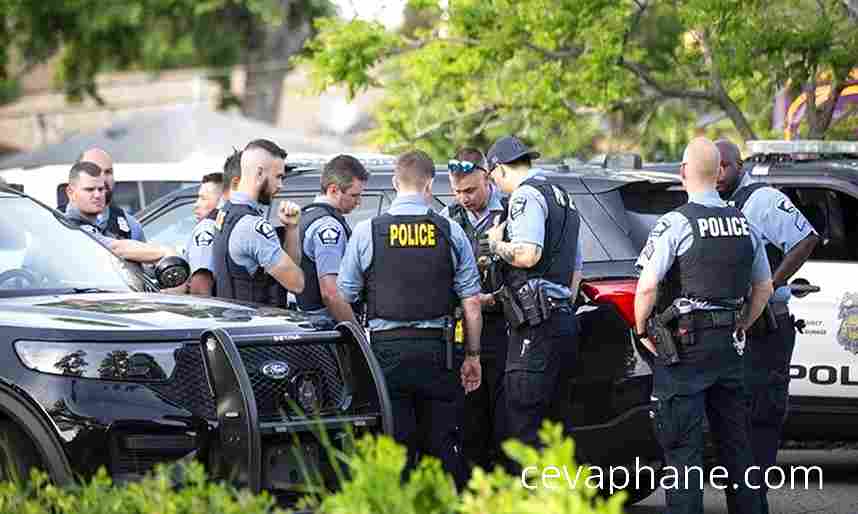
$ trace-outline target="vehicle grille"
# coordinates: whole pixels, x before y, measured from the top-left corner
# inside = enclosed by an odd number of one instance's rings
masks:
[[[153,384],[149,386],[169,401],[188,410],[194,414],[209,419],[216,419],[215,404],[208,385],[203,362],[203,358],[199,344],[187,344],[176,352],[176,368],[170,381],[160,384]]]
[[[315,375],[319,377],[317,394],[319,399],[318,405],[321,412],[337,410],[345,401],[345,385],[331,345],[323,344],[312,344],[292,346],[266,346],[240,347],[239,352],[253,387],[260,421],[279,421],[292,412],[282,398],[290,391],[294,399],[295,377]],[[284,361],[290,368],[288,379],[274,380],[262,374],[261,367],[271,361]]]

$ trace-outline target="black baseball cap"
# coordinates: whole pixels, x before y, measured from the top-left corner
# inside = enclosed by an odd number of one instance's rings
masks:
[[[540,153],[529,149],[522,141],[514,136],[509,135],[502,137],[495,142],[489,150],[487,155],[488,165],[490,170],[494,169],[498,164],[506,164],[515,161],[524,157],[529,157],[532,159],[536,159],[540,157]]]

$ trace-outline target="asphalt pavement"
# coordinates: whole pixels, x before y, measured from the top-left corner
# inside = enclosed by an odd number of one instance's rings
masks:
[[[780,450],[778,464],[787,478],[787,483],[781,489],[770,491],[769,496],[770,514],[801,514],[805,513],[832,514],[858,514],[858,450],[851,449],[812,450]],[[665,505],[665,493],[660,489],[643,502],[625,509],[627,514],[654,514],[663,512]],[[704,514],[726,514],[727,510],[723,492],[708,485],[704,492]],[[810,488],[805,489],[801,471],[795,472],[796,482],[794,489],[789,487],[790,470],[798,466],[808,467],[817,466],[822,470],[822,489],[819,488],[819,480],[815,477],[812,481]],[[774,473],[772,480],[776,480],[778,473]]]

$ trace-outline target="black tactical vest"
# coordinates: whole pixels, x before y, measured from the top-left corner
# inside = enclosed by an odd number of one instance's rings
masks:
[[[682,297],[716,303],[733,304],[736,300],[747,296],[751,283],[751,273],[754,257],[754,249],[748,221],[738,208],[732,207],[708,207],[694,203],[689,203],[675,210],[689,220],[693,236],[692,245],[683,255],[677,256],[661,284],[662,289],[659,293],[659,312],[665,309],[677,298]]]
[[[473,226],[468,215],[466,208],[457,202],[450,205],[448,211],[450,219],[456,221],[463,229],[471,245],[475,256],[479,255],[479,238],[493,226],[495,217],[500,214],[499,222],[505,222],[507,213],[506,199],[502,199],[503,210],[497,211],[490,211],[488,215],[488,221],[484,222],[479,229]]]
[[[239,300],[279,306],[279,300],[274,294],[278,284],[274,278],[267,274],[260,265],[252,277],[244,267],[237,264],[229,255],[229,242],[232,232],[239,220],[246,216],[259,216],[258,212],[250,206],[245,204],[229,204],[228,208],[222,209],[217,219],[216,227],[217,231],[213,246],[214,273],[216,296],[222,298]]]
[[[125,212],[121,207],[115,206],[109,206],[109,217],[105,228],[103,232],[106,236],[116,239],[131,239],[131,231],[127,216]]]
[[[451,253],[450,225],[448,220],[429,211],[422,215],[397,215],[385,214],[372,219],[373,257],[366,274],[367,304],[367,320],[380,319],[400,321],[414,321],[434,319],[452,314],[454,309],[454,268]]]
[[[307,205],[303,208],[299,228],[299,244],[302,254],[300,266],[304,274],[305,280],[305,287],[302,293],[296,295],[299,308],[304,311],[311,311],[320,309],[324,307],[317,272],[316,263],[304,251],[304,244],[306,232],[315,221],[325,217],[332,217],[340,224],[347,240],[351,237],[351,230],[345,218],[331,205],[319,202]]]
[[[544,232],[544,241],[541,258],[536,265],[525,270],[527,280],[541,278],[556,284],[568,287],[571,281],[574,270],[577,252],[582,250],[577,247],[580,227],[580,215],[573,207],[568,194],[561,186],[542,180],[533,178],[523,181],[521,186],[530,185],[543,195],[548,209]],[[517,268],[508,265],[506,283],[511,285],[519,283]],[[509,241],[508,230],[503,239]]]
[[[767,187],[772,187],[767,184],[757,182],[738,189],[734,192],[729,202],[740,210],[743,210],[744,206],[753,193],[758,190]],[[767,242],[765,248],[772,272],[777,270],[784,258],[784,253],[780,248],[771,242]]]

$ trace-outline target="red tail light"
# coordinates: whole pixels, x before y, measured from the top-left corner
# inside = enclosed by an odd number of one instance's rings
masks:
[[[594,303],[611,304],[615,306],[630,328],[635,326],[634,302],[637,280],[635,279],[619,279],[615,280],[608,280],[582,283],[582,290]]]

